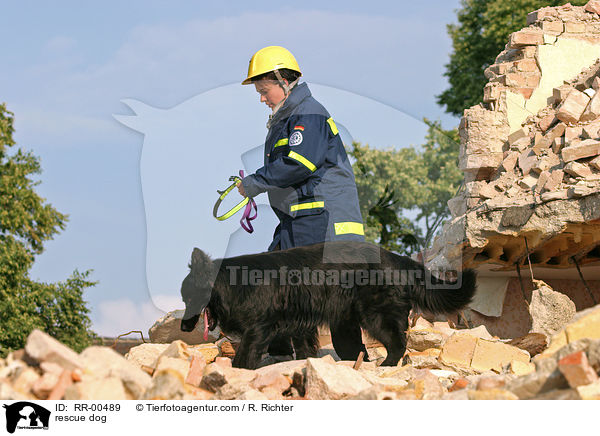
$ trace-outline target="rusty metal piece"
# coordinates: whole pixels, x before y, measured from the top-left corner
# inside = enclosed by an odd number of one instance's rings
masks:
[[[587,283],[584,278],[576,258],[574,257],[571,258],[575,265],[579,275],[583,283],[585,288],[589,294],[594,304],[595,305],[599,304],[598,303]]]
[[[528,245],[527,238],[524,236],[526,252],[529,266],[530,271],[531,275],[532,284],[534,283],[534,279],[531,262],[530,258]]]
[[[515,265],[516,265],[516,269],[519,279],[520,287],[522,295],[524,300],[528,307],[528,302],[525,293],[523,281],[521,273],[519,261],[517,261]]]
[[[112,348],[114,349],[119,341],[120,338],[124,336],[128,335],[132,333],[139,333],[141,336],[142,342],[145,343],[146,343],[142,331],[136,330],[132,331],[130,331],[126,333],[119,335],[115,340],[115,341],[111,347]]]
[[[141,368],[143,371],[147,373],[151,376],[152,376],[155,370],[155,368],[146,365],[142,365]]]
[[[353,369],[358,370],[360,367],[363,361],[364,357],[364,351],[360,351],[356,361],[353,366]]]

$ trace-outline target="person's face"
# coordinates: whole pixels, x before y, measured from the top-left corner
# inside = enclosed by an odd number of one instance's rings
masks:
[[[255,87],[260,96],[260,102],[264,103],[272,109],[278,104],[286,98],[284,91],[280,85],[276,81],[268,80],[261,80],[255,83]]]

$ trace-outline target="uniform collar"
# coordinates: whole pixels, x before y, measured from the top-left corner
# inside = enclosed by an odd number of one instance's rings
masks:
[[[311,96],[311,93],[306,83],[303,82],[297,85],[291,90],[289,95],[283,105],[269,121],[268,126],[272,126],[282,119],[290,115],[293,110],[306,98]]]

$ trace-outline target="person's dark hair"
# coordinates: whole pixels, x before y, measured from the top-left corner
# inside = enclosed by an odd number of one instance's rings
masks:
[[[280,73],[283,79],[285,79],[290,83],[294,81],[302,74],[296,71],[284,68],[279,70]],[[253,83],[263,79],[272,80],[277,81],[278,80],[274,72],[271,71],[260,75],[253,78],[252,81]]]

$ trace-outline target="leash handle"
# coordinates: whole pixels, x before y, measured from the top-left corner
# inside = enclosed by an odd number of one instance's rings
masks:
[[[247,197],[248,201],[242,216],[240,222],[241,227],[249,233],[252,233],[254,230],[251,221],[257,217],[257,207],[255,202],[253,198]],[[239,175],[240,179],[244,179],[244,171],[239,169]],[[254,214],[255,215],[251,216],[252,209],[254,209]]]

